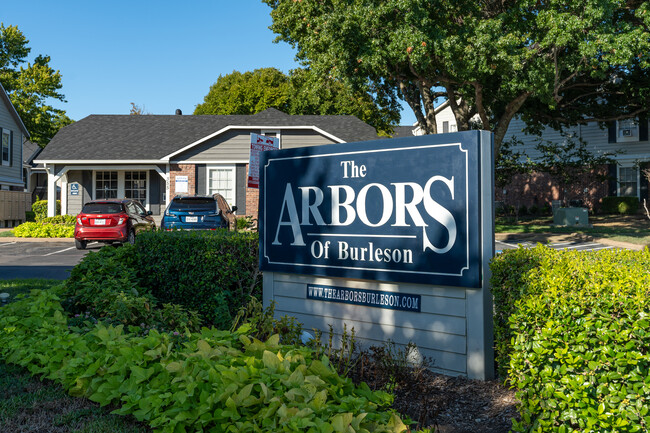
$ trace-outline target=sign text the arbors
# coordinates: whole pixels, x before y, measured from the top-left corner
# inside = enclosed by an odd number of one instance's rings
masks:
[[[454,199],[454,176],[448,177],[432,174],[423,185],[415,182],[394,182],[387,186],[376,182],[366,183],[357,191],[348,184],[328,185],[326,191],[317,186],[303,186],[295,187],[290,183],[286,183],[273,245],[283,245],[280,237],[281,231],[289,229],[291,233],[290,246],[306,247],[303,227],[318,226],[349,226],[359,222],[367,227],[376,228],[388,225],[392,227],[422,227],[423,237],[422,251],[429,249],[438,254],[444,254],[452,248],[456,240],[457,224],[453,214],[435,199],[435,192],[442,190]],[[344,259],[354,254],[354,260],[389,261],[396,255],[402,255],[399,261],[412,256],[412,252],[398,253],[374,249],[370,241],[367,249],[350,251],[346,242],[339,241],[337,248],[339,258]],[[353,159],[340,162],[342,179],[366,177],[368,170],[364,164],[356,164]],[[425,231],[432,219],[447,230],[447,242],[437,246],[430,242]],[[310,248],[313,255],[320,251],[319,256],[329,258],[329,242],[317,243]],[[368,211],[369,194],[380,200],[379,213],[371,217]],[[329,200],[325,202],[326,192]]]

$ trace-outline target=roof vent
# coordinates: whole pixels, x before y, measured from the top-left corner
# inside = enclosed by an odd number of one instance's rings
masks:
[[[176,109],[175,111],[175,115],[182,115],[182,113],[181,109]]]

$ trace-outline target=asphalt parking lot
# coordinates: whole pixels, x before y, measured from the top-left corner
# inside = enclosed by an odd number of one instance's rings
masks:
[[[0,238],[0,279],[30,278],[67,279],[70,271],[89,251],[98,251],[105,244],[95,243],[89,244],[86,250],[77,250],[73,242],[66,240],[35,242],[26,242],[10,238]]]

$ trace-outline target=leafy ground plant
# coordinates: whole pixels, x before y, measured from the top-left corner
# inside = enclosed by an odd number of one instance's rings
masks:
[[[27,367],[31,373],[59,382],[74,396],[85,396],[102,405],[120,405],[119,414],[128,414],[162,432],[184,431],[188,428],[200,431],[296,431],[332,433],[336,431],[367,432],[403,432],[406,427],[397,415],[388,409],[393,398],[385,392],[373,392],[366,386],[355,386],[352,381],[341,377],[330,367],[327,359],[313,359],[310,349],[280,346],[278,334],[263,342],[245,337],[251,330],[246,324],[234,333],[204,328],[201,333],[188,334],[184,344],[178,346],[170,335],[152,331],[145,337],[140,337],[120,326],[115,327],[98,324],[86,334],[68,330],[68,323],[55,291],[32,291],[28,299],[17,301],[4,308],[0,320],[0,358]]]

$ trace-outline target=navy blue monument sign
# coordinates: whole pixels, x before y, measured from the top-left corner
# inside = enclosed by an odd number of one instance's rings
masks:
[[[482,287],[481,228],[481,204],[479,187],[481,176],[480,134],[477,130],[454,134],[434,135],[263,152],[260,163],[260,265],[262,270],[290,273],[397,282],[404,282],[478,288]]]

